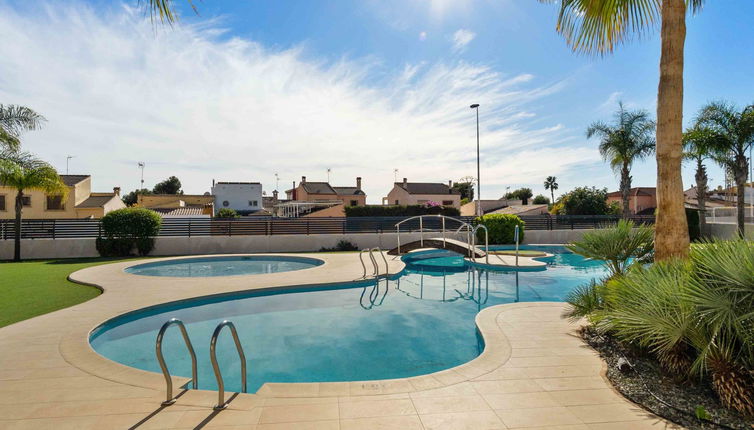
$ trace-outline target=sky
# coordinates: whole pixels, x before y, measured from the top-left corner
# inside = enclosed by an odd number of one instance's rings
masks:
[[[336,186],[352,185],[360,175],[370,203],[380,203],[395,181],[444,182],[476,175],[476,119],[469,105],[479,103],[482,198],[500,198],[507,190],[525,186],[545,195],[543,180],[556,175],[560,193],[584,185],[617,189],[618,180],[597,152],[598,140],[585,138],[585,129],[594,121],[610,121],[619,101],[631,108],[655,112],[660,40],[657,34],[634,40],[604,57],[574,54],[555,31],[556,7],[533,0],[195,0],[197,15],[185,0],[175,0],[181,20],[174,26],[153,24],[134,0],[0,0],[0,103],[30,106],[48,118],[44,128],[22,135],[23,146],[48,161],[64,174],[69,155],[69,174],[92,174],[93,191],[106,191],[118,185],[126,191],[139,187],[141,160],[147,188],[171,175],[180,177],[185,193],[200,194],[210,190],[212,180],[261,182],[268,196],[275,187],[282,191],[305,175],[310,182],[330,180]],[[708,101],[724,99],[742,106],[754,102],[753,2],[749,0],[708,1],[701,13],[688,18],[685,71],[684,123],[689,126],[697,110]],[[634,165],[633,186],[654,186],[656,179],[653,157]],[[711,185],[723,184],[722,170],[710,166]],[[684,166],[684,186],[693,184],[693,166]]]

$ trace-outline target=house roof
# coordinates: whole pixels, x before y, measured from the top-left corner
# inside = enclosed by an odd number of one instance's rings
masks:
[[[522,214],[530,212],[547,212],[548,204],[533,204],[531,205],[514,205],[499,209],[491,212],[493,214]]]
[[[634,187],[629,190],[629,196],[656,196],[656,187]],[[608,197],[621,197],[621,193],[619,189],[619,191],[612,192],[607,194]]]
[[[162,216],[181,216],[204,215],[204,207],[195,205],[193,206],[187,206],[176,208],[153,208],[149,209],[156,212]]]
[[[403,182],[395,182],[394,185],[404,189],[410,194],[419,194],[442,195],[457,195],[461,192],[451,189],[447,184],[441,183],[428,183],[408,182],[404,184]]]
[[[304,189],[307,193],[314,194],[337,194],[336,192],[330,184],[326,182],[305,182],[300,184]]]
[[[337,187],[332,187],[338,195],[365,195],[365,193],[361,190],[356,187],[339,187],[335,186]]]
[[[117,196],[113,193],[92,193],[89,197],[74,207],[79,208],[97,208],[102,207],[111,200]]]
[[[65,184],[67,186],[73,186],[81,182],[90,177],[90,175],[59,175],[61,179]]]
[[[223,181],[219,181],[214,183],[217,185],[218,184],[225,184],[244,185],[258,185],[261,183],[259,182],[233,182]]]

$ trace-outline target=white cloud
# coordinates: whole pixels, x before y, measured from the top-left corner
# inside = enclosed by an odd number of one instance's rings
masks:
[[[463,29],[459,29],[453,34],[452,38],[453,50],[457,52],[461,51],[476,37],[475,33],[469,30]]]
[[[210,24],[155,30],[142,14],[125,8],[102,14],[78,3],[66,6],[58,4],[29,15],[0,5],[0,102],[28,105],[44,114],[49,120],[44,129],[23,135],[26,149],[36,152],[63,170],[68,153],[77,157],[71,160],[71,173],[91,173],[96,191],[118,185],[128,190],[138,187],[137,161],[146,161],[145,179],[148,186],[170,175],[178,175],[187,193],[207,192],[212,180],[261,181],[268,192],[275,188],[274,173],[279,172],[282,190],[305,174],[309,180],[326,180],[326,168],[333,168],[332,180],[336,185],[353,183],[361,175],[370,202],[377,203],[390,190],[394,167],[413,181],[446,181],[468,175],[475,170],[475,124],[469,103],[480,103],[484,188],[485,198],[501,194],[505,183],[529,181],[538,184],[541,178],[587,162],[599,162],[597,151],[580,148],[553,150],[553,146],[571,143],[564,129],[535,116],[537,106],[559,89],[562,82],[535,87],[532,75],[507,76],[482,65],[463,63],[408,64],[400,70],[384,72],[384,67],[367,59],[319,60],[301,49],[271,50],[250,40],[223,37],[222,29]]]
[[[426,40],[427,36],[427,32],[425,31],[421,31],[419,34],[419,40],[422,41]]]

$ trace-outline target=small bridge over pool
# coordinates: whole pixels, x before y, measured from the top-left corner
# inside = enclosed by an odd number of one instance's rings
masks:
[[[469,243],[454,239],[438,237],[431,237],[403,244],[387,252],[390,255],[401,255],[419,249],[431,248],[442,249],[453,251],[465,256],[471,256],[473,252],[474,257],[479,258],[484,258],[487,254],[484,250],[478,247],[470,245]]]
[[[476,231],[481,228],[485,231],[485,239],[487,239],[486,227],[482,225],[476,227],[459,219],[440,215],[422,215],[403,220],[395,225],[398,236],[398,246],[387,253],[391,255],[401,255],[417,249],[433,248],[450,250],[471,258],[483,258],[487,256],[488,240],[486,240],[484,250],[476,245]],[[401,225],[418,219],[419,226],[418,231],[420,238],[406,243],[401,243]],[[459,240],[448,236],[458,237],[466,232],[466,241]],[[435,228],[424,228],[426,223]],[[452,224],[452,229],[447,228],[448,223]]]

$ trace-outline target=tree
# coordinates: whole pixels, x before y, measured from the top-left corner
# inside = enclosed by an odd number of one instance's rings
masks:
[[[558,214],[567,215],[606,215],[612,212],[611,208],[607,203],[607,189],[598,189],[595,187],[578,187],[573,190],[565,194],[560,197],[558,203],[561,208]]]
[[[554,192],[554,191],[558,189],[559,185],[556,181],[557,178],[554,176],[548,176],[545,181],[544,184],[545,190],[550,190],[551,194],[551,201],[555,203]]]
[[[138,203],[138,195],[149,195],[153,193],[149,190],[144,188],[142,189],[138,189],[130,192],[122,197],[122,201],[128,206],[133,206]]]
[[[689,251],[689,239],[684,207],[683,185],[681,176],[684,48],[686,33],[686,12],[688,3],[693,13],[700,10],[705,0],[539,0],[548,3],[557,2],[560,7],[557,29],[575,51],[602,54],[611,53],[616,45],[622,43],[636,33],[642,35],[655,28],[660,21],[661,44],[660,75],[658,90],[656,143],[657,177],[657,197],[658,205],[655,229],[656,239],[656,259],[661,260],[687,256]]]
[[[159,18],[161,22],[165,23],[166,22],[172,25],[177,19],[174,7],[171,0],[146,0],[146,7],[150,15],[150,18],[154,21],[155,17]],[[192,0],[187,0],[188,4],[191,6],[195,13],[199,13]]]
[[[458,191],[460,194],[462,199],[467,199],[468,202],[473,201],[474,197],[474,193],[473,180],[468,180],[468,178],[461,178],[461,181],[457,182],[453,184],[452,189]]]
[[[737,200],[737,214],[738,234],[744,238],[745,189],[748,173],[747,151],[754,143],[754,105],[750,105],[739,111],[734,105],[724,102],[712,102],[702,108],[697,118],[697,124],[704,129],[707,136],[707,140],[712,147],[714,160],[731,171],[736,184]]]
[[[698,205],[699,217],[699,226],[702,237],[706,233],[706,219],[705,215],[708,178],[706,167],[704,163],[705,160],[712,157],[712,153],[714,142],[714,135],[708,130],[696,125],[684,132],[684,158],[695,163],[695,186]]]
[[[27,107],[15,105],[4,105],[0,104],[0,150],[11,151],[17,151],[20,147],[20,142],[19,137],[21,132],[35,130],[39,128],[46,121],[44,117]]]
[[[40,190],[49,195],[55,195],[65,199],[68,189],[55,169],[49,164],[28,153],[12,152],[5,152],[0,160],[0,183],[8,187],[15,188],[17,192],[15,200],[14,247],[14,261],[20,261],[21,231],[21,225],[24,197],[24,190]]]
[[[540,194],[535,197],[534,196],[533,203],[536,204],[548,204],[550,203],[550,199],[543,195]]]
[[[520,199],[523,205],[528,204],[528,199],[532,197],[534,192],[529,188],[524,187],[513,191],[506,194],[506,199]]]
[[[652,133],[655,128],[655,124],[649,117],[648,112],[642,110],[628,111],[624,108],[623,104],[619,102],[619,109],[615,114],[615,122],[612,126],[602,122],[593,122],[586,131],[587,139],[596,136],[600,137],[599,151],[605,161],[609,162],[611,167],[620,177],[620,188],[623,206],[623,217],[627,219],[630,215],[629,195],[632,179],[630,172],[633,162],[641,159],[652,153],[655,143]]]
[[[183,194],[183,191],[181,189],[181,183],[179,179],[175,176],[170,176],[169,178],[155,185],[152,192],[155,194]]]

